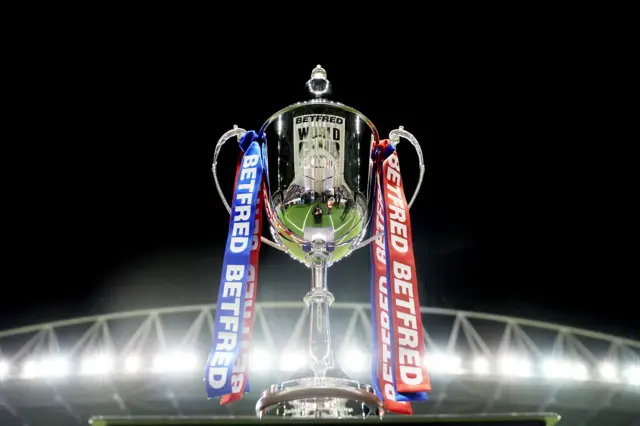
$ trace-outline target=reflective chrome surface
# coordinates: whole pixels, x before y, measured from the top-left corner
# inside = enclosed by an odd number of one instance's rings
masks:
[[[265,390],[256,405],[256,413],[259,418],[265,416],[291,417],[301,419],[310,419],[323,418],[334,419],[360,417],[365,418],[370,415],[377,415],[381,417],[385,414],[382,401],[375,395],[371,386],[349,379],[331,378],[320,379],[316,378],[304,378],[288,381]]]
[[[263,127],[267,138],[270,197],[274,214],[268,216],[273,227],[278,233],[277,237],[287,248],[291,256],[310,266],[307,255],[311,250],[312,241],[319,238],[326,242],[331,264],[341,259],[350,252],[353,245],[365,234],[369,217],[369,193],[370,153],[372,140],[378,137],[375,129],[363,115],[354,110],[339,104],[321,100],[314,100],[289,107],[274,115]]]
[[[309,368],[298,373],[295,380],[271,386],[258,401],[256,411],[260,418],[264,413],[301,418],[341,418],[368,415],[371,411],[383,416],[382,402],[374,395],[372,388],[347,378],[341,370],[335,368],[330,332],[329,309],[335,298],[327,286],[327,268],[354,250],[365,246],[380,235],[371,235],[365,240],[371,213],[370,209],[372,192],[371,171],[372,144],[379,141],[378,132],[369,119],[353,108],[325,99],[332,91],[326,72],[319,64],[313,71],[306,85],[312,99],[289,106],[271,116],[259,130],[266,136],[267,150],[265,209],[275,243],[262,236],[262,241],[273,247],[289,253],[292,257],[308,266],[312,272],[311,288],[304,298],[309,310]],[[217,189],[228,211],[229,207],[218,181],[216,167],[221,148],[230,138],[243,136],[245,130],[235,127],[219,140],[214,154],[213,171]],[[418,152],[420,171],[419,183],[409,205],[413,203],[423,178],[424,166],[421,150],[415,137],[401,128],[390,133],[392,141],[397,144],[401,138],[408,139]]]

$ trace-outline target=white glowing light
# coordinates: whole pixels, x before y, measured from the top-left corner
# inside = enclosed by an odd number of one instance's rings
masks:
[[[507,376],[512,377],[532,377],[532,365],[527,359],[511,355],[501,358],[500,363],[500,369],[501,373]]]
[[[294,371],[305,366],[306,362],[306,357],[302,353],[293,351],[295,352],[285,350],[282,356],[280,365],[280,369],[284,371]]]
[[[104,375],[109,374],[112,370],[113,366],[113,362],[112,358],[106,355],[94,355],[96,356],[91,356],[83,360],[81,367],[81,373],[84,375]]]

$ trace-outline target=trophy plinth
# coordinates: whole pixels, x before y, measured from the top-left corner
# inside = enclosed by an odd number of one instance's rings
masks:
[[[383,402],[374,394],[372,387],[350,379],[330,378],[303,378],[291,380],[275,385],[264,391],[256,406],[256,413],[259,418],[266,416],[291,417],[305,419],[325,418],[330,419],[366,417],[372,413],[376,413],[381,416],[384,414]]]

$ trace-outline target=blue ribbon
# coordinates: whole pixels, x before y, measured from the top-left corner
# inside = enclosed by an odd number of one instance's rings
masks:
[[[372,242],[370,252],[371,270],[370,306],[372,330],[372,357],[371,366],[372,386],[377,397],[383,400],[383,396],[380,387],[378,372],[378,349],[377,322],[377,306],[376,289],[377,283],[375,282],[374,269],[375,255],[374,245]],[[375,180],[377,164],[374,159],[373,169],[372,170],[374,186],[373,191],[373,217],[371,221],[371,236],[376,235],[376,221],[375,217],[377,208],[377,185]]]
[[[223,264],[222,274],[217,303],[212,346],[205,370],[205,379],[208,398],[218,397],[232,392],[232,374],[234,365],[237,359],[242,340],[243,323],[247,276],[249,270],[251,250],[255,221],[257,199],[260,195],[263,172],[263,159],[258,134],[250,130],[240,139],[240,148],[244,151],[233,198],[230,223]]]

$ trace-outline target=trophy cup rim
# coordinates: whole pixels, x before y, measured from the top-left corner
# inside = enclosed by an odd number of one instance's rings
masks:
[[[335,107],[354,114],[358,116],[371,130],[375,141],[379,142],[379,134],[377,129],[371,120],[359,111],[351,107],[341,103],[324,99],[313,99],[311,100],[298,102],[283,108],[270,116],[259,129],[261,134],[280,116],[301,107],[310,106],[328,106]]]

